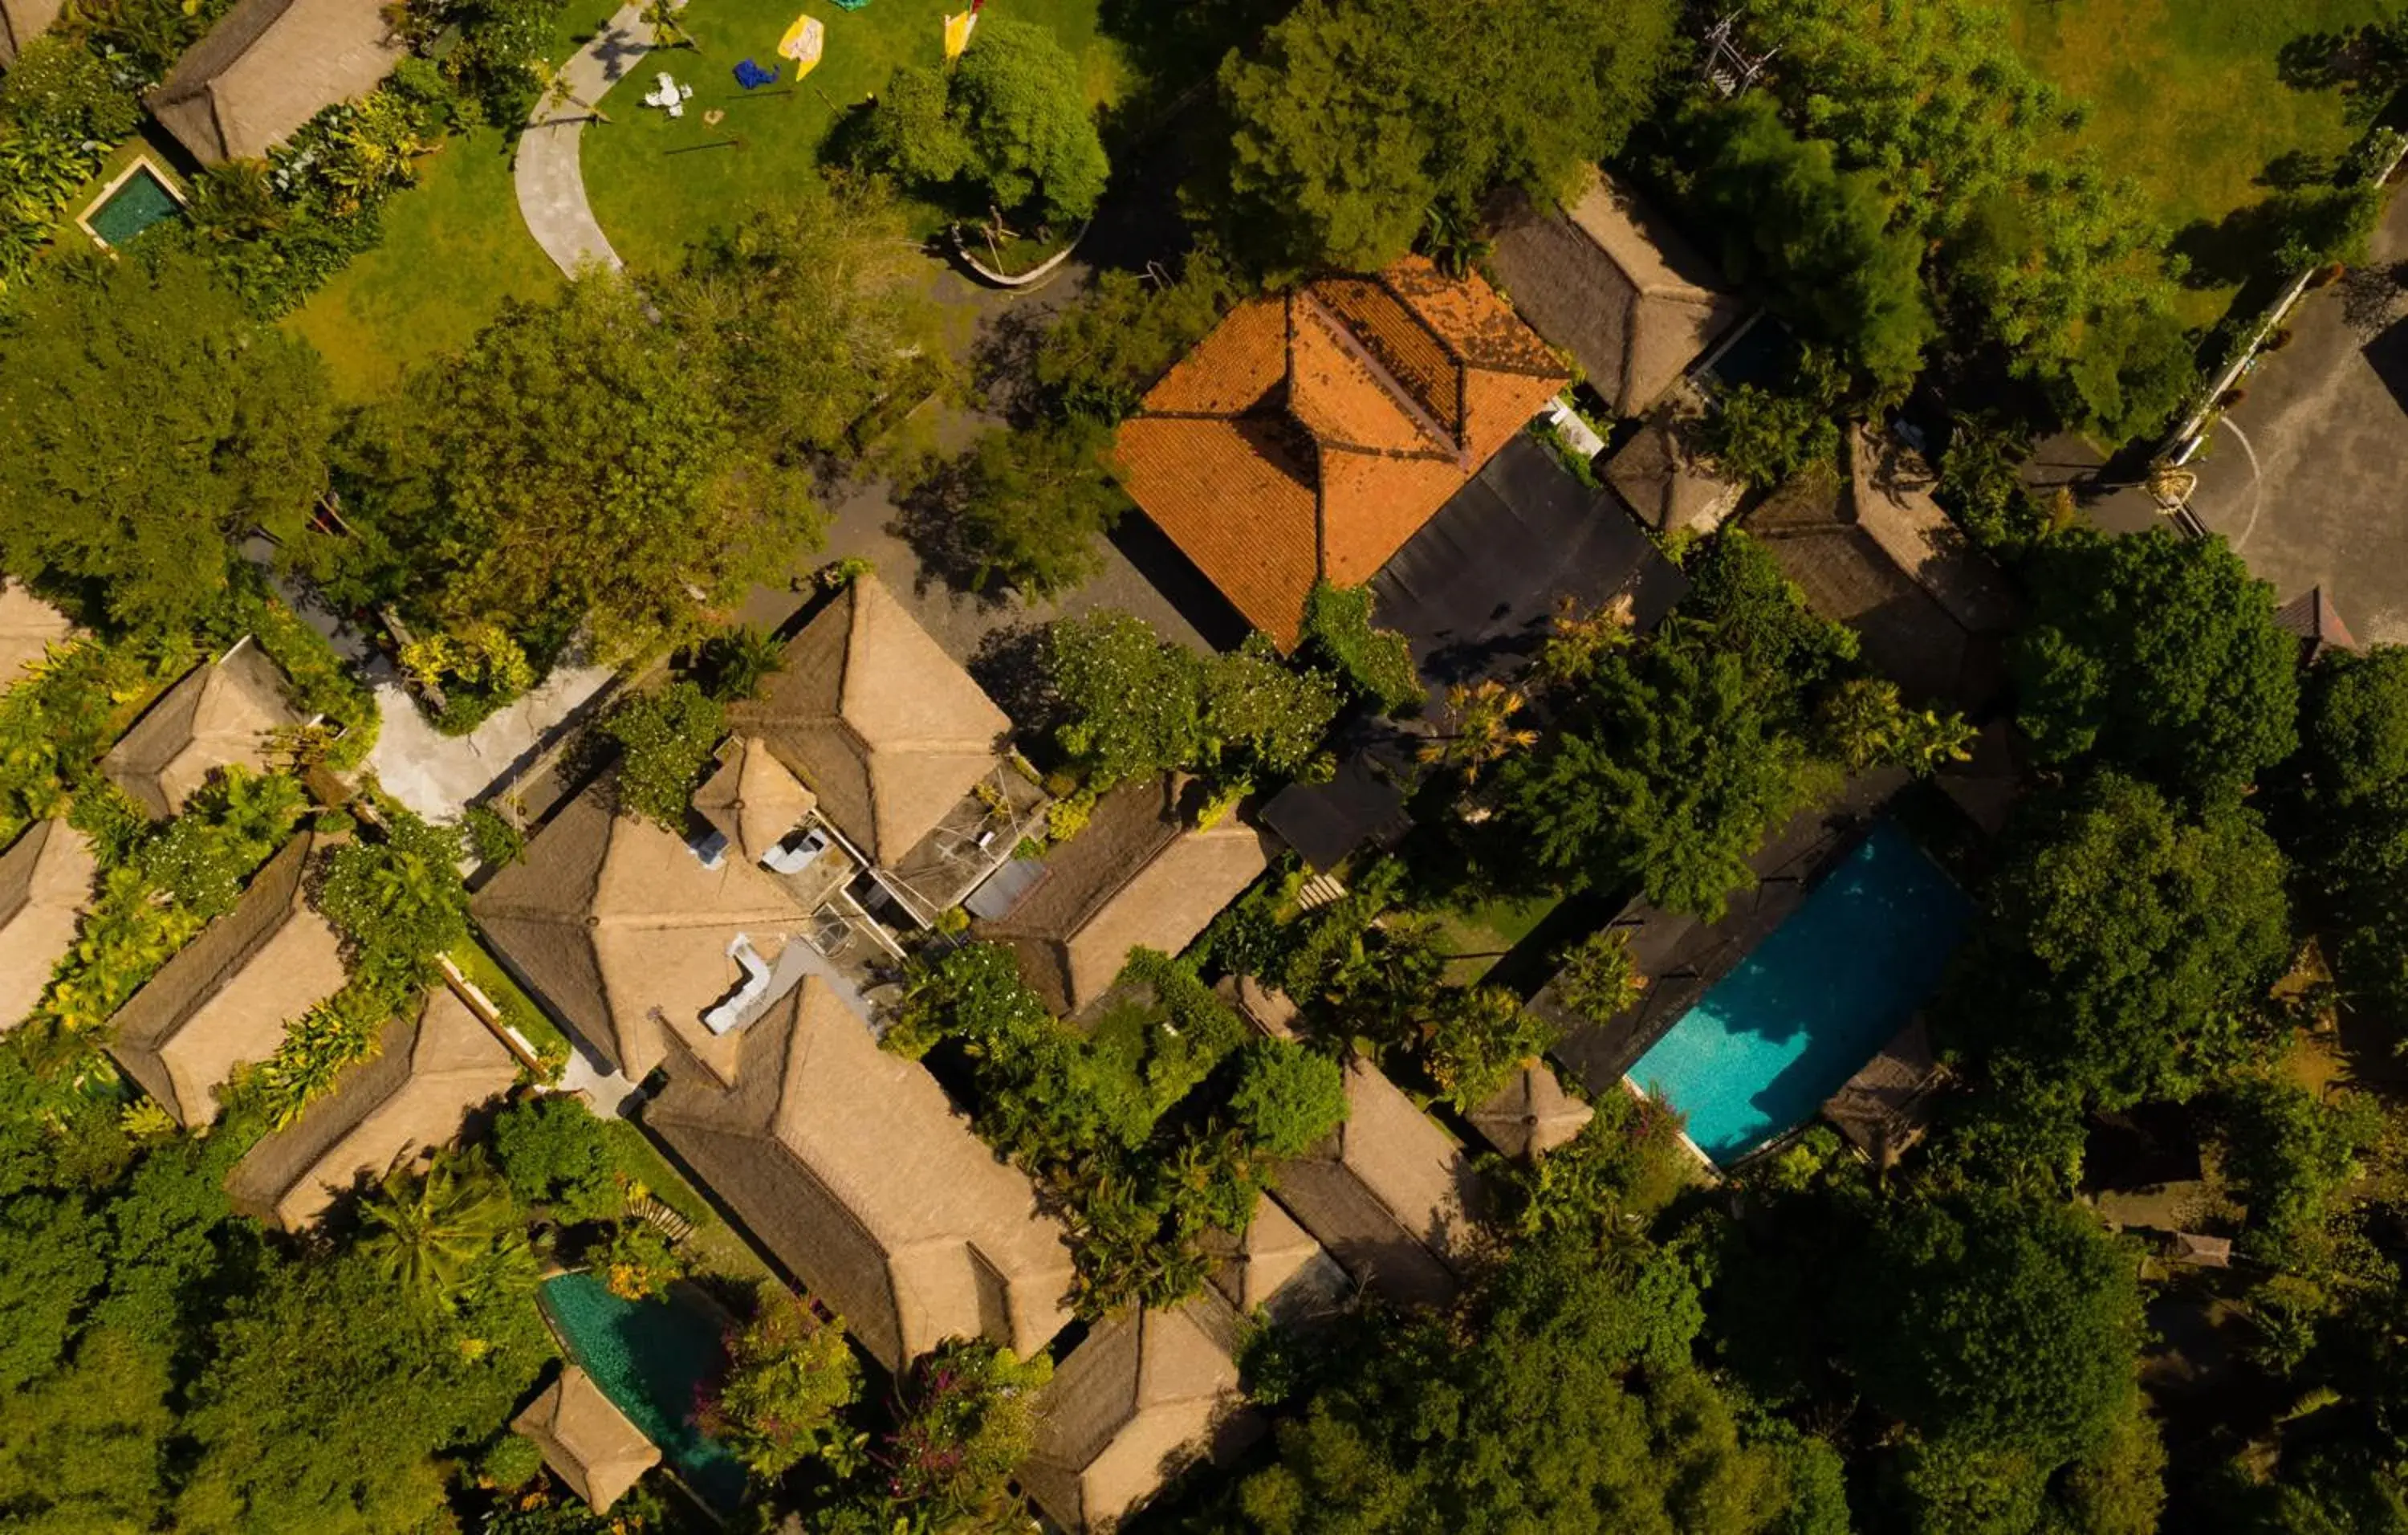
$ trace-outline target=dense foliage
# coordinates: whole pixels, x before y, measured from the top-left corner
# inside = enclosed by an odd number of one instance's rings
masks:
[[[989,203],[1007,216],[1025,211],[1071,224],[1085,221],[1101,196],[1110,169],[1076,61],[1043,25],[1009,17],[982,17],[970,46],[948,76],[928,65],[898,67],[861,128],[856,151],[863,164],[939,195],[959,188],[972,206]]]
[[[1672,51],[1676,7],[1658,0],[1500,0],[1479,6],[1448,6],[1426,0],[1309,0],[1270,29],[1257,53],[1233,52],[1220,68],[1220,97],[1230,125],[1227,147],[1204,194],[1232,249],[1274,270],[1376,269],[1402,255],[1436,213],[1439,222],[1467,223],[1492,189],[1518,185],[1544,200],[1570,191],[1590,164],[1618,150],[1651,99]]]
[[[681,837],[687,825],[693,794],[724,729],[725,710],[693,682],[679,680],[655,690],[632,692],[602,717],[597,728],[619,746],[621,753],[614,782],[619,807]]]
[[[1058,710],[1054,744],[1096,791],[1173,768],[1202,774],[1221,783],[1270,782],[1313,771],[1322,740],[1339,708],[1339,687],[1325,672],[1286,665],[1259,635],[1234,652],[1205,655],[1159,636],[1137,617],[1110,610],[1057,622],[1046,631],[1046,669]]]
[[[222,594],[237,544],[256,527],[287,543],[298,537],[326,479],[322,452],[331,420],[322,366],[305,344],[257,324],[195,259],[171,255],[155,263],[95,258],[67,261],[0,319],[0,568],[89,594],[89,610],[130,629],[190,633]]]

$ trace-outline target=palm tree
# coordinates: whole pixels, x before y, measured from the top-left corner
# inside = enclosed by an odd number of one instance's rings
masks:
[[[449,1304],[467,1286],[472,1270],[515,1225],[516,1213],[502,1187],[486,1167],[480,1149],[458,1159],[439,1159],[423,1177],[399,1165],[388,1172],[379,1194],[364,1203],[362,1213],[369,1231],[361,1246],[378,1261],[390,1280],[409,1294]]]
[[[1426,763],[1443,763],[1457,767],[1467,787],[1475,782],[1482,769],[1512,753],[1536,744],[1539,732],[1512,723],[1527,701],[1521,692],[1490,679],[1470,686],[1456,683],[1448,689],[1447,705],[1455,729],[1432,739],[1420,749],[1420,760]]]

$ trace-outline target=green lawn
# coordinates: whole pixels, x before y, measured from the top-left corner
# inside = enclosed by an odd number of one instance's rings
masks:
[[[941,63],[940,18],[968,0],[878,0],[859,12],[847,12],[824,0],[693,0],[682,17],[698,46],[652,53],[613,89],[603,104],[611,121],[588,127],[581,151],[589,197],[614,247],[632,266],[674,265],[683,247],[712,228],[774,205],[783,186],[814,171],[822,144],[841,113],[881,89],[896,65]],[[1115,100],[1126,79],[1117,45],[1096,33],[1098,0],[994,0],[984,13],[1044,23],[1082,63],[1090,103]],[[803,12],[823,20],[827,30],[824,60],[798,86],[774,50],[787,28]],[[695,92],[679,121],[640,102],[664,69]],[[778,84],[747,93],[735,83],[733,66],[745,57],[781,68]],[[724,115],[716,125],[705,119],[713,110]]]
[[[1560,903],[1560,897],[1550,896],[1523,900],[1497,900],[1467,908],[1447,907],[1438,910],[1444,947],[1451,955],[1444,977],[1450,983],[1468,985],[1479,983],[1505,954],[1529,936]]]
[[[2083,140],[2099,151],[2111,175],[2134,179],[2171,231],[2216,222],[2269,194],[2258,180],[2270,163],[2293,151],[2328,156],[2345,151],[2358,137],[2334,93],[2294,92],[2277,78],[2278,51],[2294,37],[2370,21],[2385,8],[2383,0],[2013,0],[2014,35],[2025,53],[2044,75],[2092,108]],[[2195,324],[2210,324],[2223,313],[2238,285],[2193,288],[2185,294],[2184,319]]]
[[[516,208],[508,141],[498,130],[488,128],[452,139],[422,164],[419,185],[392,198],[383,208],[383,242],[358,258],[285,323],[325,355],[338,395],[348,400],[363,400],[389,385],[408,364],[466,345],[508,297],[539,297],[559,286],[559,274],[524,228]]]

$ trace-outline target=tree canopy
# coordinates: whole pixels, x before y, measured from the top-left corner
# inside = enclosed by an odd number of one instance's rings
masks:
[[[1091,216],[1111,172],[1077,62],[1046,25],[1002,16],[986,16],[949,78],[930,66],[899,66],[861,129],[855,151],[864,164],[938,192],[965,181],[981,203],[990,200],[1007,216],[1027,208],[1072,224]]]
[[[2259,1010],[2292,952],[2285,859],[2252,811],[2220,801],[2189,817],[2143,782],[2102,773],[2032,803],[2021,815],[1988,894],[1985,917],[1963,962],[1954,1005],[1939,1013],[1982,1049],[2100,1108],[2117,1109],[2151,1097],[2186,1097],[2262,1047]]]
[[[332,422],[322,367],[306,344],[256,323],[197,259],[175,254],[156,260],[68,259],[0,316],[0,569],[83,591],[115,624],[150,632],[190,631],[221,596],[236,548],[254,526],[287,543],[296,541],[327,479],[322,452]]]
[[[1677,8],[1664,0],[1497,0],[1479,6],[1448,6],[1429,0],[1310,0],[1268,31],[1258,54],[1231,53],[1222,65],[1219,89],[1232,133],[1213,194],[1232,245],[1273,268],[1379,268],[1403,254],[1437,208],[1460,220],[1500,185],[1521,186],[1544,201],[1570,192],[1584,166],[1617,151],[1651,100],[1672,49]]]
[[[464,353],[414,369],[397,395],[364,414],[347,436],[342,460],[347,506],[369,520],[394,552],[394,567],[375,576],[434,626],[496,623],[536,653],[553,653],[583,624],[605,656],[629,656],[701,634],[708,606],[726,601],[816,535],[817,514],[798,476],[748,446],[719,371],[650,320],[644,295],[624,278],[593,275],[545,304],[509,303]]]
[[[2221,538],[2191,539],[2156,529],[2119,538],[2077,530],[2047,541],[2033,561],[2035,605],[2030,626],[2017,638],[2012,657],[2021,721],[2042,760],[2060,764],[2092,753],[2192,796],[2231,795],[2290,754],[2297,743],[2297,642],[2275,625],[2272,588],[2257,579]]]

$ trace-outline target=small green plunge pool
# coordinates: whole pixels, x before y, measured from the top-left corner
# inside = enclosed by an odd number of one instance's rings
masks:
[[[154,225],[181,215],[182,206],[149,162],[137,161],[132,171],[86,213],[83,222],[93,233],[112,248],[121,248]]]
[[[702,1433],[693,1423],[698,1388],[718,1375],[725,1355],[722,1326],[716,1314],[697,1298],[673,1291],[670,1299],[630,1302],[612,1294],[599,1279],[582,1272],[559,1275],[542,1285],[541,1303],[575,1362],[655,1445],[690,1488],[722,1513],[732,1511],[743,1498],[745,1468],[724,1445]]]

